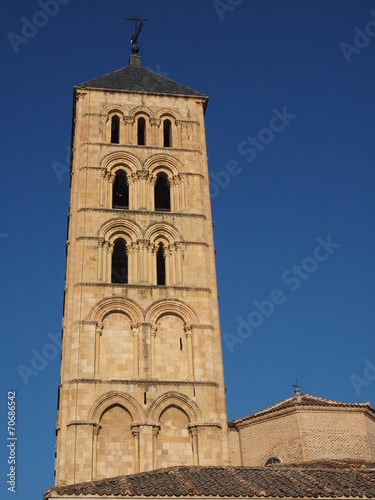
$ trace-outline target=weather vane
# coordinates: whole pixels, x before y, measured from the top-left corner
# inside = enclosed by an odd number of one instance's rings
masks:
[[[300,390],[302,387],[303,386],[299,386],[297,377],[296,379],[296,383],[291,386],[294,387],[295,391],[295,395],[299,396],[301,394]]]
[[[138,11],[135,12],[135,17],[133,18],[129,18],[125,17],[124,20],[127,21],[135,21],[135,29],[134,33],[131,38],[130,41],[132,44],[131,51],[132,49],[133,54],[137,54],[139,51],[139,47],[137,44],[138,38],[143,26],[143,22],[149,20],[145,18],[139,18],[138,15]],[[139,20],[140,24],[138,25]]]

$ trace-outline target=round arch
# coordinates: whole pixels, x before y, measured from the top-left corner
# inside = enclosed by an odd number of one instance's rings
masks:
[[[159,318],[167,314],[171,315],[175,315],[179,317],[183,320],[186,325],[196,324],[198,323],[196,315],[192,308],[181,301],[177,299],[173,299],[167,300],[162,299],[155,302],[146,310],[145,318],[145,322],[155,325]]]
[[[181,238],[178,232],[171,224],[163,223],[158,223],[152,225],[148,227],[145,233],[145,239],[150,240],[150,242],[156,241],[158,237],[163,236],[169,243],[173,243],[181,241]]]
[[[118,312],[122,313],[129,317],[130,321],[134,324],[139,324],[137,323],[143,322],[144,314],[143,310],[139,307],[136,303],[129,299],[124,299],[118,297],[114,298],[110,298],[104,299],[94,306],[90,312],[88,318],[89,321],[94,321],[98,323],[102,323],[104,319],[108,314]]]
[[[130,110],[129,115],[135,117],[138,115],[145,115],[150,118],[154,116],[154,114],[149,108],[142,106],[137,106],[137,107]]]
[[[90,410],[89,415],[89,421],[99,422],[103,414],[110,408],[114,406],[121,406],[125,408],[130,414],[132,418],[133,422],[140,422],[144,421],[144,413],[142,408],[138,402],[134,398],[128,394],[117,391],[111,391],[101,396],[94,404]]]
[[[116,170],[121,169],[127,170],[128,169],[131,174],[136,173],[136,171],[142,169],[142,165],[140,160],[134,155],[130,153],[123,151],[119,151],[108,154],[102,158],[100,166],[105,168],[106,172],[114,173]]]
[[[169,177],[179,174],[182,170],[182,166],[179,161],[172,157],[166,154],[156,154],[146,160],[144,164],[144,169],[148,171],[150,175],[156,175],[160,172],[163,172]]]
[[[101,226],[99,230],[98,237],[106,240],[110,240],[118,236],[123,236],[128,235],[133,242],[137,241],[138,239],[142,239],[142,232],[138,224],[128,220],[116,218],[117,219],[112,219]]]
[[[164,109],[157,112],[156,117],[160,119],[167,118],[175,120],[179,120],[180,118],[180,116],[174,111],[168,109]]]
[[[201,422],[203,419],[201,410],[197,404],[185,395],[174,391],[169,391],[156,399],[151,405],[147,413],[147,418],[149,422],[158,422],[160,417],[165,410],[170,407],[175,407],[182,411],[187,415],[190,424]]]
[[[109,115],[114,113],[118,113],[124,116],[127,115],[127,111],[124,107],[117,105],[115,105],[111,104],[104,107],[101,112],[102,116],[105,117]]]

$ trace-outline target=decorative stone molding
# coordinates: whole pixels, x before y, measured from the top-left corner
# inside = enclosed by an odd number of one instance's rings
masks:
[[[198,218],[206,220],[206,216],[203,214],[186,213],[178,212],[163,212],[143,210],[136,210],[116,211],[115,209],[103,208],[93,208],[83,207],[77,210],[78,213],[86,212],[99,213],[112,213],[113,215],[117,214],[119,218],[129,219],[129,214],[133,215],[149,215],[155,217],[160,218],[164,220],[167,217],[174,218],[172,217]]]
[[[138,284],[125,284],[111,283],[89,282],[79,282],[74,284],[74,287],[97,287],[101,288],[105,287],[122,288],[122,287],[132,289],[141,289],[148,290],[153,289],[157,290],[157,289],[165,291],[165,290],[186,291],[194,291],[203,292],[211,294],[212,290],[209,288],[188,286],[176,285],[154,285],[146,283]]]
[[[122,385],[153,386],[188,386],[195,387],[199,386],[208,387],[212,387],[216,388],[220,386],[216,382],[210,381],[183,381],[179,380],[173,381],[169,380],[147,379],[138,380],[132,379],[114,379],[104,380],[97,378],[84,378],[80,379],[73,379],[69,381],[69,384],[96,384],[105,385],[118,384]]]

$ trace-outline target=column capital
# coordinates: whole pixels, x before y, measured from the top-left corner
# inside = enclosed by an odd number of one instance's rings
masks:
[[[99,432],[101,428],[102,427],[100,423],[96,422],[94,422],[93,425],[93,434],[97,436],[98,436]]]
[[[149,120],[150,123],[152,127],[158,126],[157,127],[159,128],[161,124],[161,120],[160,118],[150,117]]]
[[[127,125],[133,125],[135,122],[135,117],[133,116],[125,116],[124,114],[123,119],[124,123]]]

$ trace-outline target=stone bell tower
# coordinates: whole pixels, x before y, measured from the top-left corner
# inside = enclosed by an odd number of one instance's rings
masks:
[[[61,373],[56,430],[56,485],[70,484],[177,465],[229,465],[225,398],[205,135],[204,114],[208,98],[194,90],[163,77],[143,67],[137,55],[131,55],[128,67],[74,86],[71,181],[63,328]]]

